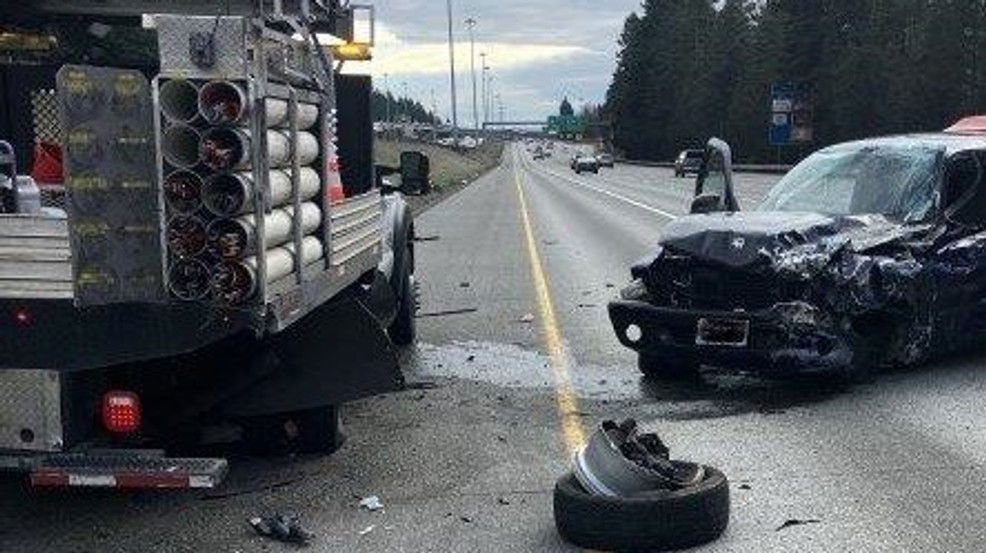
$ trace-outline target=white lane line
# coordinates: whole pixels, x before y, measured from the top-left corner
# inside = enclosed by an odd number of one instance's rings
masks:
[[[576,185],[616,199],[645,210],[673,219],[679,218],[678,216],[666,211],[662,210],[613,192],[591,185],[585,183],[567,176],[559,174],[546,168],[527,163],[526,157],[522,156],[525,165]]]

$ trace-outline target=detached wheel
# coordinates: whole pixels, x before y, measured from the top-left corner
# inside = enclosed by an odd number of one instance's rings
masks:
[[[557,530],[565,540],[580,547],[608,551],[648,551],[686,548],[709,542],[721,536],[728,525],[730,508],[728,481],[719,470],[705,466],[705,479],[697,485],[680,490],[659,490],[626,497],[609,497],[592,495],[585,491],[570,472],[557,481],[554,492],[554,513]]]
[[[691,380],[697,378],[699,371],[699,363],[694,359],[672,355],[648,353],[638,353],[638,368],[646,377],[670,380]]]
[[[400,301],[398,308],[397,316],[388,329],[388,333],[392,342],[397,345],[404,346],[412,344],[416,337],[416,320],[415,316],[417,307],[416,291],[413,276],[410,269],[410,261],[404,264],[402,280],[402,287]],[[410,260],[412,255],[409,247],[405,252],[405,259]]]

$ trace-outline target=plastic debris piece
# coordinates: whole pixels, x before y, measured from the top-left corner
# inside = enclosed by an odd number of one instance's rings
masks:
[[[371,525],[359,531],[359,536],[364,536],[368,534],[374,530],[375,529],[375,525]]]
[[[526,314],[520,318],[520,322],[527,323],[533,322],[534,318],[534,314],[528,313]]]
[[[371,512],[381,510],[385,507],[384,506],[379,497],[374,495],[375,496],[369,496],[364,498],[360,501],[359,506]]]

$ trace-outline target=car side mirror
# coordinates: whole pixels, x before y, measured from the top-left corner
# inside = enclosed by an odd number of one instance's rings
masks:
[[[400,171],[402,183],[401,189],[407,194],[427,194],[430,190],[430,160],[426,155],[418,151],[406,151],[401,153],[400,160]]]
[[[721,197],[718,194],[704,193],[694,197],[691,203],[690,210],[690,214],[703,214],[715,212],[720,210]]]

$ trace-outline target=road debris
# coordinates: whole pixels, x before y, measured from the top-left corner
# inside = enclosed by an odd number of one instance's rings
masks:
[[[473,362],[475,359],[475,355],[469,355],[466,359],[467,362]]]
[[[364,498],[359,502],[359,506],[367,510],[372,512],[384,509],[384,506],[382,502],[378,496],[373,495]]]
[[[431,390],[439,388],[439,386],[436,382],[430,381],[414,381],[410,382],[405,382],[405,389],[410,390]]]
[[[821,521],[818,519],[789,519],[775,529],[775,531],[780,531],[789,527],[803,525],[820,523]]]
[[[440,240],[440,235],[430,235],[428,236],[424,236],[416,237],[412,240],[415,242],[425,242],[436,241]]]
[[[460,288],[470,288],[471,284],[468,282],[467,282],[463,281],[465,282],[460,282],[459,285]]]
[[[519,319],[519,322],[526,323],[530,323],[534,321],[534,316],[532,313],[528,313],[524,315]]]
[[[748,490],[752,489],[750,485],[745,483],[738,486],[738,488],[742,490]]]
[[[359,536],[364,536],[370,533],[374,530],[376,526],[374,525],[370,525],[363,529],[358,532]]]
[[[472,518],[471,518],[467,516],[460,516],[460,520],[465,523],[471,523],[473,522]]]
[[[278,514],[268,517],[254,517],[249,519],[248,523],[259,535],[280,541],[289,543],[306,544],[314,537],[314,533],[304,528],[297,517],[293,515]]]
[[[440,311],[435,312],[421,313],[417,314],[415,317],[419,319],[424,318],[432,318],[471,313],[477,312],[479,308],[473,307],[464,308]]]
[[[503,497],[498,497],[497,499],[497,503],[504,506],[512,504],[510,502],[510,501]]]

